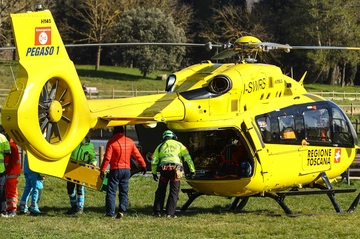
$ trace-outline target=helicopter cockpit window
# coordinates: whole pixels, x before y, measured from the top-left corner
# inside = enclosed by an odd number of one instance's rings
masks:
[[[279,126],[280,134],[280,139],[296,139],[295,128],[294,118],[293,115],[286,115],[278,117]]]
[[[315,109],[317,110],[304,111],[303,114],[305,125],[305,138],[310,141],[327,142],[331,142],[330,135],[329,114],[328,110],[326,109]]]
[[[345,118],[341,112],[338,109],[334,108],[332,110],[333,117],[332,124],[334,138],[333,139],[335,144],[344,145],[351,145],[352,141],[351,143],[350,131],[348,126],[346,122],[347,122]]]
[[[260,130],[262,137],[265,143],[266,142],[270,142],[271,140],[270,120],[269,117],[260,117],[256,119],[257,124]]]
[[[176,81],[176,75],[170,74],[172,75],[169,75],[166,81],[166,85],[165,90],[167,92],[171,92],[175,89],[173,89]]]

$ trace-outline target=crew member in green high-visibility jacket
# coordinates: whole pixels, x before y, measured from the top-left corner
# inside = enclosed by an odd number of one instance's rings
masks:
[[[10,155],[11,151],[9,142],[6,137],[3,133],[4,132],[4,128],[0,125],[0,211],[1,217],[7,217],[6,208],[6,187],[5,189],[6,177],[5,165],[4,161],[5,155]]]
[[[80,144],[76,148],[72,153],[70,157],[73,160],[79,161],[96,166],[97,162],[96,154],[93,143],[90,140],[91,136],[90,131]],[[70,201],[71,208],[67,212],[68,215],[75,214],[81,214],[83,213],[85,198],[85,193],[84,186],[68,181],[67,184],[67,189]]]
[[[195,176],[195,167],[188,150],[181,142],[177,141],[177,137],[172,131],[166,130],[163,134],[163,142],[157,146],[152,156],[152,163],[151,161],[152,169],[153,179],[158,182],[157,170],[160,169],[160,178],[156,192],[153,208],[153,215],[157,217],[161,217],[161,213],[163,209],[167,186],[170,180],[170,190],[166,206],[166,214],[168,218],[176,218],[175,212],[180,188],[180,181],[183,170],[182,159],[184,159],[188,166],[193,179]]]

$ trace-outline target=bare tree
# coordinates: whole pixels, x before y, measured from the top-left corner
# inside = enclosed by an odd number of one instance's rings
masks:
[[[40,4],[46,9],[50,9],[50,7],[54,6],[54,0],[45,0],[41,1],[37,0],[1,0],[0,3],[0,46],[9,46],[14,45],[12,32],[10,18],[10,14],[20,13],[27,11],[35,11],[36,4]],[[7,60],[11,59],[15,60],[15,51],[0,51],[1,58]]]
[[[112,40],[114,40],[109,38],[112,36],[113,28],[115,24],[117,19],[122,12],[121,8],[119,7],[123,1],[121,0],[81,0],[74,3],[70,7],[74,13],[74,17],[83,27],[79,28],[79,25],[71,25],[71,22],[62,22],[61,26],[63,30],[66,29],[67,33],[71,32],[76,34],[80,38],[74,39],[73,38],[71,43],[100,43]],[[101,46],[99,46],[97,52],[95,69],[99,70],[100,66],[101,52]]]

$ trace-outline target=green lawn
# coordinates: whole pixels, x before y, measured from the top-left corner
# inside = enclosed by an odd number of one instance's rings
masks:
[[[226,210],[232,201],[231,199],[213,196],[200,196],[189,208],[189,212],[178,212],[178,219],[156,218],[151,216],[152,206],[156,184],[151,177],[135,176],[131,178],[130,183],[129,201],[130,205],[123,221],[104,218],[105,210],[105,194],[87,188],[84,214],[79,216],[69,216],[65,214],[69,204],[66,188],[66,181],[48,176],[45,181],[42,197],[39,204],[42,211],[47,212],[47,215],[35,217],[19,215],[14,218],[0,218],[2,226],[2,238],[139,238],[317,238],[358,238],[360,230],[357,224],[360,219],[360,211],[355,210],[352,214],[336,213],[327,195],[301,196],[289,197],[285,199],[286,204],[299,216],[293,217],[286,216],[280,207],[274,200],[267,198],[251,198],[242,212],[230,212]],[[345,211],[354,199],[357,193],[335,195],[339,204]],[[178,208],[186,201],[188,195],[180,193]],[[22,174],[19,185],[19,197],[21,196],[24,183],[24,178]],[[348,188],[346,182],[334,183],[334,187]],[[353,180],[351,187],[359,188],[360,182]],[[190,188],[183,180],[181,188]]]

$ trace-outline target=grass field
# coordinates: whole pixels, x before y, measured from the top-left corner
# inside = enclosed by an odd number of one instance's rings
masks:
[[[267,198],[251,198],[242,212],[230,212],[226,210],[232,201],[231,199],[213,196],[202,196],[195,200],[187,212],[178,212],[178,219],[157,218],[151,217],[152,205],[156,184],[151,177],[139,176],[130,178],[129,207],[123,221],[104,218],[105,210],[104,206],[105,200],[105,193],[87,189],[84,214],[77,216],[69,216],[64,213],[69,207],[65,181],[48,176],[45,181],[41,200],[39,204],[41,210],[48,214],[36,217],[19,215],[13,218],[0,218],[2,238],[133,238],[318,238],[358,238],[360,231],[358,224],[360,217],[360,211],[355,210],[352,214],[336,213],[327,195],[301,196],[288,197],[284,200],[297,216],[295,217],[286,216],[280,207],[274,200]],[[357,193],[336,194],[339,205],[346,210],[354,199]],[[352,185],[348,187],[345,182],[333,184],[338,188],[352,187],[359,188],[360,181],[352,180]],[[188,195],[180,193],[178,208],[186,201]],[[21,196],[25,178],[21,175],[19,185],[19,197]],[[187,182],[183,181],[181,188],[188,188]]]

